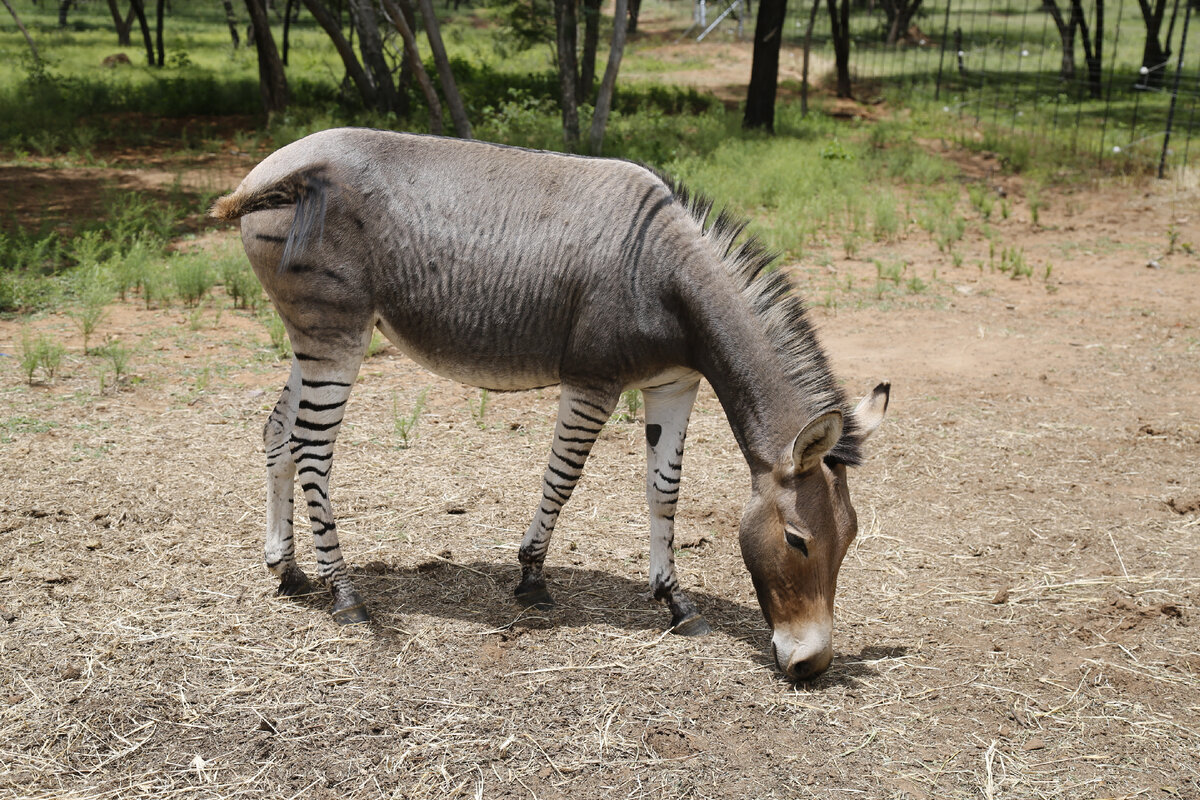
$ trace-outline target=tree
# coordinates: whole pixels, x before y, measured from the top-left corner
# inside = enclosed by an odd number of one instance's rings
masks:
[[[130,0],[133,9],[141,31],[147,55],[149,65],[153,67],[156,63],[155,54],[142,0]]]
[[[850,54],[850,40],[849,15],[851,0],[835,0],[827,0],[831,24],[831,39],[835,52],[836,94],[837,98],[852,98],[852,89],[849,66]]]
[[[283,111],[288,104],[289,94],[286,76],[270,28],[266,8],[263,0],[244,0],[252,23],[252,34],[258,57],[260,81],[260,94],[264,110],[268,113]]]
[[[377,102],[375,88],[354,53],[353,49],[342,33],[341,26],[338,20],[320,0],[303,0],[305,6],[329,37],[342,60],[347,76],[354,83],[366,107],[374,108]]]
[[[165,0],[157,0],[156,5],[156,38],[155,36],[156,56],[155,65],[160,68],[164,66],[164,42],[163,38],[164,24]]]
[[[431,0],[420,0],[420,7],[430,48],[433,55],[456,134],[461,138],[471,138],[472,134],[471,127],[451,69]]]
[[[620,63],[622,59],[627,27],[626,0],[616,0],[614,14],[614,29],[607,67],[597,97],[589,139],[590,153],[599,156],[602,151],[602,144]]]
[[[564,143],[569,150],[577,150],[580,140],[580,132],[578,116],[578,74],[576,56],[577,24],[575,9],[575,0],[554,0],[557,64],[559,76]]]
[[[885,12],[886,26],[885,43],[894,46],[909,29],[915,16],[921,5],[922,0],[883,0],[882,5]]]
[[[743,119],[743,127],[763,129],[773,133],[774,111],[777,88],[779,54],[786,11],[786,0],[763,0],[759,4],[755,30],[750,81],[748,88],[747,101]]]
[[[394,84],[389,66],[384,56],[382,40],[379,31],[379,24],[371,0],[347,0],[353,26],[358,35],[359,47],[363,64],[368,72],[374,89],[375,108],[382,112],[392,112],[404,116],[407,112],[407,103],[403,101]]]
[[[31,51],[35,63],[41,61],[38,51],[30,35],[19,17],[17,13],[8,0],[2,0],[6,8],[9,12],[18,28],[23,35]]]
[[[1136,84],[1140,88],[1161,88],[1165,79],[1165,67],[1170,57],[1170,46],[1169,35],[1165,46],[1161,44],[1159,38],[1168,0],[1154,0],[1153,7],[1148,0],[1137,0],[1146,26],[1146,37],[1143,52],[1142,65],[1143,73]]]
[[[415,75],[419,86],[424,94],[429,108],[431,132],[438,135],[442,134],[442,109],[440,101],[419,56],[416,39],[410,21],[414,16],[407,0],[381,0],[385,15],[397,29],[404,43],[404,55],[409,67]],[[404,8],[398,7],[397,2],[406,4]]]
[[[117,1],[118,0],[107,0],[107,4],[111,14],[118,37],[118,46],[126,47],[131,46],[131,31],[134,18],[134,8],[131,4],[129,11],[122,18]],[[229,0],[225,0],[228,4]]]

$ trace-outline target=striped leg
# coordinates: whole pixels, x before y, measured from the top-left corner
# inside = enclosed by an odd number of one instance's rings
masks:
[[[293,518],[295,465],[290,448],[290,441],[301,395],[301,373],[298,361],[293,360],[290,376],[273,411],[264,427],[264,441],[268,479],[267,530],[264,552],[266,566],[280,579],[278,594],[288,596],[310,593],[312,587],[306,575],[296,564],[294,551]]]
[[[544,474],[542,500],[523,539],[518,558],[522,566],[522,578],[515,591],[518,601],[527,606],[549,607],[553,602],[546,588],[543,572],[543,564],[558,516],[578,481],[595,440],[616,406],[620,393],[613,390],[590,390],[564,384],[561,390],[555,436],[547,468]]]
[[[307,504],[312,528],[320,578],[330,586],[333,599],[332,614],[339,625],[366,622],[369,618],[363,601],[353,586],[341,551],[328,491],[334,445],[348,399],[361,362],[363,351],[341,352],[329,357],[316,357],[297,347],[296,357],[301,373],[299,401],[289,443],[290,451]]]
[[[692,378],[675,383],[644,390],[647,449],[647,472],[646,487],[650,518],[650,585],[655,597],[666,602],[672,614],[671,625],[673,632],[684,635],[703,635],[712,630],[692,601],[679,587],[674,565],[673,536],[675,513],[680,487],[683,452],[687,426],[699,383]]]

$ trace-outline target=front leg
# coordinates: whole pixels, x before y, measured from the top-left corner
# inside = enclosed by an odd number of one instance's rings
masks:
[[[666,602],[672,614],[671,628],[674,633],[685,635],[704,635],[712,630],[692,601],[679,587],[674,565],[673,536],[675,513],[679,492],[686,430],[698,388],[698,380],[690,378],[664,386],[643,390],[646,422],[647,462],[646,492],[650,515],[650,585],[655,597]]]
[[[587,388],[563,384],[561,390],[555,436],[548,465],[544,474],[542,499],[522,542],[518,557],[522,567],[522,578],[515,591],[518,601],[526,606],[544,608],[554,605],[545,585],[543,564],[557,519],[579,479],[594,442],[615,408],[620,396],[619,390]]]

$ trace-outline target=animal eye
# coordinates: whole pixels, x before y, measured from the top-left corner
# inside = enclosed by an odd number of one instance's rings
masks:
[[[785,537],[788,545],[798,550],[807,558],[809,554],[805,538],[799,534],[798,530],[790,524],[785,526]]]

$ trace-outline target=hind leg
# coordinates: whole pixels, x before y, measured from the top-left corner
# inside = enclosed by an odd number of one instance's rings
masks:
[[[268,496],[266,509],[267,529],[264,550],[265,563],[269,570],[280,579],[278,595],[293,596],[313,592],[313,587],[295,560],[293,518],[295,465],[289,445],[300,399],[301,377],[299,363],[293,359],[290,376],[264,428],[264,444],[266,456]]]
[[[329,486],[334,446],[346,405],[370,336],[370,327],[361,332],[340,336],[335,344],[290,333],[300,376],[296,413],[287,445],[307,506],[313,534],[319,578],[329,585],[333,600],[332,613],[339,625],[367,622],[369,618],[364,602],[354,587],[342,554],[329,493]]]

